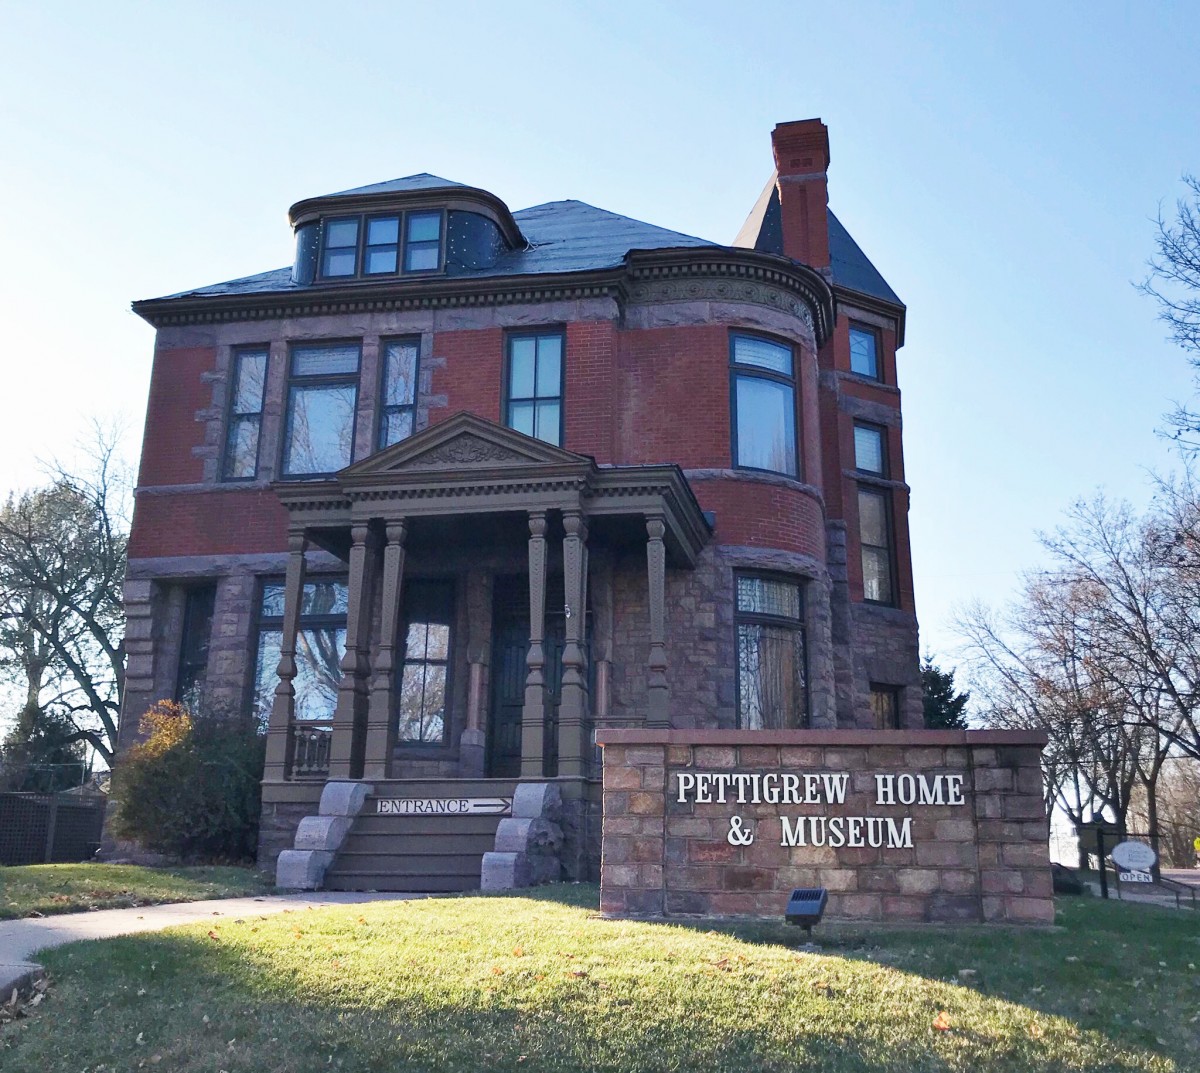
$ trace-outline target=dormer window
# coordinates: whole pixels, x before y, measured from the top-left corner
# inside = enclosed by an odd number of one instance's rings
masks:
[[[442,217],[440,212],[408,213],[405,252],[405,272],[434,271],[440,269]]]
[[[405,274],[437,272],[443,268],[444,213],[440,210],[374,215],[326,217],[323,222],[321,264],[321,277],[326,279],[361,278],[394,275],[401,271]]]

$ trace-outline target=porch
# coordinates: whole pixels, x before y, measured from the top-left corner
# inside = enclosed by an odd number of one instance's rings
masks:
[[[336,780],[448,779],[557,779],[581,784],[599,777],[592,732],[608,722],[613,675],[634,673],[645,685],[640,726],[670,726],[665,581],[667,566],[692,567],[710,530],[680,470],[673,466],[607,467],[464,412],[319,482],[279,483],[274,488],[289,514],[289,561],[283,591],[278,679],[269,724],[264,790]],[[332,717],[311,719],[296,711],[297,652],[310,573],[307,553],[320,547],[347,564],[344,646]],[[612,617],[611,563],[635,555],[644,555],[649,632],[644,668],[615,668],[602,626]]]

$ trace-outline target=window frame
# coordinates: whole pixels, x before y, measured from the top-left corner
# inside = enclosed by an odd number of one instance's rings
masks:
[[[869,701],[876,724],[876,729],[883,730],[897,730],[902,729],[902,691],[904,687],[871,681],[868,688]],[[875,708],[873,699],[875,695],[885,695],[891,698],[892,712],[892,721],[890,726],[880,725],[879,713]]]
[[[451,576],[433,576],[408,579],[405,585],[406,598],[402,613],[396,647],[401,651],[393,673],[391,715],[396,734],[395,743],[396,748],[422,751],[445,750],[451,746],[452,705],[454,682],[454,668],[458,647],[458,623],[459,595],[457,579]],[[443,727],[441,741],[432,741],[400,737],[400,707],[403,688],[404,670],[411,663],[425,666],[445,666]],[[412,620],[414,602],[408,600],[414,586],[428,590],[441,589],[448,595],[447,625],[449,630],[446,659],[442,660],[425,658],[410,661],[407,654],[407,636]]]
[[[231,375],[227,376],[227,396],[225,410],[224,438],[219,472],[221,483],[237,483],[257,480],[262,460],[262,430],[265,400],[271,365],[271,348],[268,343],[240,345],[231,348],[229,366]],[[231,437],[235,418],[256,417],[258,430],[253,473],[245,477],[230,476],[229,469],[231,450]],[[247,354],[265,354],[262,389],[257,412],[236,413],[237,390],[242,357]]]
[[[731,461],[733,469],[751,472],[768,473],[798,481],[804,480],[800,444],[802,436],[797,371],[797,347],[792,341],[765,333],[734,329],[729,332],[729,388]],[[739,376],[756,377],[785,385],[791,390],[792,402],[794,473],[783,471],[739,463],[738,406],[737,383]],[[788,350],[791,356],[791,376],[780,374],[763,367],[739,363],[736,359],[736,343],[739,338],[764,341]]]
[[[523,339],[535,339],[535,373],[534,390],[537,391],[536,370],[536,339],[556,334],[560,341],[559,392],[557,396],[519,396],[516,401],[533,403],[536,429],[536,407],[539,402],[548,402],[557,397],[559,408],[558,441],[550,445],[565,448],[565,433],[567,370],[567,327],[561,323],[534,328],[523,328],[506,331],[504,338],[503,378],[500,423],[505,427],[517,431],[512,423],[510,414],[513,398],[511,394],[512,366],[512,346],[515,341]],[[539,439],[535,434],[532,438]]]
[[[856,472],[878,479],[886,480],[890,471],[888,444],[887,427],[874,422],[854,420],[853,425],[853,430],[855,434],[854,445],[854,468]],[[878,434],[880,439],[880,452],[881,468],[877,470],[866,469],[859,465],[857,446],[857,432],[860,429],[873,432]]]
[[[405,210],[402,214],[400,238],[401,242],[400,259],[398,265],[398,274],[408,276],[420,276],[438,274],[444,272],[447,247],[448,210],[438,208]],[[410,218],[414,216],[434,216],[439,216],[438,249],[437,264],[435,268],[423,269],[410,269],[406,267],[410,242],[408,231]],[[418,244],[423,240],[417,240]]]
[[[851,320],[848,326],[848,363],[851,374],[866,381],[877,383],[885,383],[882,338],[882,331],[876,326]],[[871,374],[858,371],[853,368],[853,332],[859,332],[872,337],[874,343],[875,373]]]
[[[290,481],[312,480],[330,477],[339,470],[317,472],[289,473],[286,468],[294,413],[292,398],[293,388],[298,385],[308,387],[335,386],[353,383],[354,395],[352,426],[350,432],[350,456],[345,465],[351,465],[356,459],[356,445],[359,421],[359,405],[361,389],[363,345],[362,339],[304,340],[297,339],[288,341],[286,378],[283,402],[284,407],[277,472],[281,480]],[[355,346],[358,352],[357,367],[355,373],[319,374],[294,374],[295,351],[299,348],[331,348]]]
[[[349,213],[320,218],[320,245],[318,259],[318,278],[324,281],[333,281],[355,279],[360,275],[364,237],[364,214]],[[350,220],[356,221],[356,241],[354,247],[354,272],[339,274],[329,274],[326,270],[326,260],[330,247],[328,243],[330,225]],[[342,250],[351,249],[347,246],[337,246],[332,249]]]
[[[315,280],[323,285],[355,281],[386,280],[407,277],[421,277],[441,274],[445,272],[448,241],[448,211],[443,205],[385,210],[352,212],[320,217],[320,235]],[[409,216],[437,215],[439,219],[438,260],[436,268],[406,270],[408,243],[407,233]],[[397,218],[398,233],[396,269],[388,272],[371,272],[367,271],[368,231],[371,221]],[[328,249],[329,224],[356,219],[358,227],[355,248],[354,272],[348,274],[330,275],[325,272]],[[332,247],[344,251],[351,247]]]
[[[407,410],[412,414],[411,429],[408,438],[417,433],[417,413],[420,397],[421,349],[422,341],[420,335],[381,336],[378,346],[378,404],[374,443],[374,450],[377,452],[395,444],[384,444],[385,420],[390,413]],[[394,344],[408,344],[415,347],[416,354],[413,373],[413,400],[411,404],[389,405],[386,401],[387,379],[387,348]]]
[[[761,625],[787,629],[800,634],[803,653],[803,694],[801,698],[800,720],[797,726],[786,729],[805,729],[811,726],[811,708],[810,655],[808,643],[808,578],[769,570],[735,569],[733,573],[733,627],[735,686],[735,718],[738,729],[750,729],[743,726],[743,715],[739,628],[744,625]],[[797,587],[800,603],[799,614],[796,619],[765,613],[740,610],[738,606],[738,581],[742,578],[753,578],[791,585]]]
[[[185,694],[193,686],[198,686],[198,694],[202,696],[207,684],[207,674],[212,642],[212,630],[216,607],[217,584],[216,579],[209,579],[186,587],[183,591],[183,604],[181,614],[178,651],[173,699],[178,703],[185,704],[187,699]],[[197,647],[194,643],[198,635],[196,618],[190,613],[201,595],[205,597],[208,604],[204,618],[203,641],[198,647],[204,652],[202,662],[190,657],[189,648]],[[185,685],[185,672],[190,672],[187,683]]]
[[[860,571],[862,580],[863,602],[874,606],[887,607],[898,607],[896,579],[895,532],[892,514],[892,497],[889,489],[877,487],[860,481],[857,490],[856,505],[858,512],[858,536],[860,552]],[[866,594],[867,589],[864,553],[867,548],[877,549],[884,546],[873,544],[868,544],[863,538],[861,499],[862,495],[871,495],[879,497],[883,505],[883,515],[887,545],[883,549],[886,553],[890,596],[889,600],[877,600],[869,598]]]
[[[286,591],[286,576],[269,574],[257,577],[255,609],[252,622],[252,648],[248,679],[246,707],[251,717],[256,717],[255,700],[258,684],[258,668],[261,651],[264,628],[282,635],[284,615],[267,615],[262,612],[266,586],[278,586]],[[348,613],[337,615],[305,615],[301,612],[297,622],[297,641],[304,630],[339,629],[346,631],[348,627]],[[302,582],[301,597],[303,601],[303,587],[312,584],[341,583],[345,585],[349,595],[349,576],[345,573],[307,573]],[[300,722],[319,722],[320,720],[296,720]],[[326,719],[332,719],[333,711]]]
[[[380,278],[397,275],[401,272],[403,237],[403,213],[398,210],[391,212],[363,213],[361,219],[361,254],[356,266],[358,270],[353,277],[331,277],[334,278],[360,278],[365,279]],[[371,222],[396,218],[397,225],[396,260],[396,268],[388,272],[372,272],[368,270],[367,261],[372,246],[369,242],[369,231]],[[392,244],[381,244],[387,246]]]

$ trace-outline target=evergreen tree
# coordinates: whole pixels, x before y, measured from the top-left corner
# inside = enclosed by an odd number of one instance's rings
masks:
[[[924,722],[927,729],[964,729],[968,727],[965,711],[970,696],[969,692],[959,693],[955,691],[953,670],[944,672],[937,667],[931,655],[926,654],[921,668],[924,693]]]

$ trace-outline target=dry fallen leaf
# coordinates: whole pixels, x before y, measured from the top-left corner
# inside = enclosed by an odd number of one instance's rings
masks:
[[[947,1011],[940,1011],[932,1022],[932,1027],[938,1031],[949,1031],[952,1027]]]

